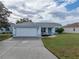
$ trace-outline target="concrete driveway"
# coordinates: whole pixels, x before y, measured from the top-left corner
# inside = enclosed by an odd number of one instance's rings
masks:
[[[10,41],[8,41],[0,42],[0,59],[58,59],[44,47],[41,39],[39,38],[14,38]]]

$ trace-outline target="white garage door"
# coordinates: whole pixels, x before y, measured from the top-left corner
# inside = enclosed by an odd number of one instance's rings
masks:
[[[16,36],[19,36],[22,37],[20,36],[24,37],[29,36],[27,37],[32,36],[37,36],[38,32],[37,33],[37,28],[16,28]]]

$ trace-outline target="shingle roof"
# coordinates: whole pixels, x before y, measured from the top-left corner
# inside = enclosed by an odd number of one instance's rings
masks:
[[[21,28],[19,27],[40,27],[38,26],[43,27],[52,27],[57,26],[61,26],[61,24],[55,23],[50,23],[44,22],[46,23],[42,22],[27,22],[25,23],[21,23],[14,25],[15,29],[17,27]]]
[[[66,28],[70,28],[77,27],[75,28],[79,27],[79,22],[71,24],[69,24],[63,27]]]

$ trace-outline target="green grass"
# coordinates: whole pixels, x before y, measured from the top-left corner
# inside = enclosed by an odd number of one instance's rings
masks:
[[[43,38],[43,40],[45,47],[57,56],[61,59],[79,59],[79,34],[59,34],[61,35],[57,35],[57,37],[51,38],[47,37]]]
[[[0,34],[0,41],[6,40],[7,39],[11,37],[11,34]]]

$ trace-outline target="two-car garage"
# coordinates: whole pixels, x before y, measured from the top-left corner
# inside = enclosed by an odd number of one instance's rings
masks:
[[[39,29],[37,28],[16,28],[14,32],[14,37],[38,37],[42,34],[39,35]]]

